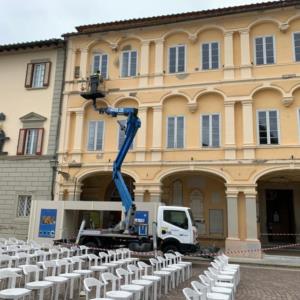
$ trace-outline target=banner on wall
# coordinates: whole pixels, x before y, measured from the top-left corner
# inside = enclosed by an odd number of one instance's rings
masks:
[[[46,238],[54,238],[55,236],[56,225],[57,213],[57,209],[41,209],[40,217],[39,232],[39,237]]]

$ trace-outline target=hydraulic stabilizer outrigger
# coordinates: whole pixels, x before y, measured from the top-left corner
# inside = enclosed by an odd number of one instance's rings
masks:
[[[126,116],[127,120],[126,127],[121,125],[119,121],[120,129],[125,131],[125,139],[113,164],[113,179],[119,193],[125,213],[125,221],[120,223],[116,226],[114,230],[121,231],[127,234],[135,232],[134,223],[134,219],[136,208],[126,185],[123,178],[121,171],[121,167],[127,153],[141,124],[140,120],[137,115],[139,110],[135,108],[113,108],[109,107],[105,108],[98,108],[96,104],[96,100],[100,98],[104,98],[105,94],[97,89],[101,80],[98,74],[90,76],[90,91],[88,92],[81,93],[81,96],[88,100],[92,100],[93,102],[94,109],[100,113],[98,114],[105,114],[109,115],[113,117],[122,116]]]

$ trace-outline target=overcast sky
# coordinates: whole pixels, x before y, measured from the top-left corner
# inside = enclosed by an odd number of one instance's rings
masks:
[[[249,3],[268,2],[257,0],[187,0],[80,0],[0,0],[0,44],[13,43],[61,37],[63,33],[75,31],[75,26],[127,19],[161,15],[224,7]]]

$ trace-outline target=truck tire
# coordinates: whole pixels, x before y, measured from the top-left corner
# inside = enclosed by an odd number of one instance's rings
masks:
[[[162,249],[163,253],[174,253],[175,251],[179,251],[179,249],[177,245],[175,244],[166,244]]]
[[[150,243],[146,243],[146,242],[144,243],[140,243],[142,244],[136,243],[131,243],[129,244],[129,248],[131,251],[140,252],[147,252],[151,251],[152,247],[152,244]]]

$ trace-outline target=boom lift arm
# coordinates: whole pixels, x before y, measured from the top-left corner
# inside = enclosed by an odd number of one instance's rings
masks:
[[[95,110],[99,112],[99,114],[105,114],[109,115],[113,117],[122,116],[126,116],[127,120],[126,127],[122,125],[118,122],[121,127],[121,130],[125,130],[125,139],[113,164],[113,179],[115,184],[117,188],[121,199],[125,214],[125,225],[122,221],[116,228],[117,230],[124,231],[124,233],[134,233],[134,217],[136,209],[130,194],[126,185],[123,178],[121,171],[122,164],[132,143],[137,132],[141,125],[140,120],[137,115],[139,110],[135,108],[113,108],[109,107],[105,108],[97,108],[96,103],[96,98],[103,98],[104,94],[97,91],[100,82],[98,74],[90,77],[90,92],[86,93],[82,93],[81,96],[88,100],[93,100],[93,105]]]

